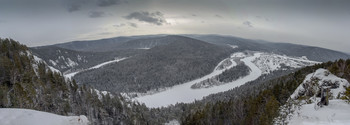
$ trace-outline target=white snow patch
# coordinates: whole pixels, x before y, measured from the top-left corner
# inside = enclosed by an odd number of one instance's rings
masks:
[[[0,108],[0,124],[3,125],[88,125],[89,123],[87,117],[83,115],[79,116],[63,116],[50,113],[33,110],[27,109],[22,109]]]
[[[194,102],[196,100],[200,100],[204,97],[215,93],[226,91],[244,84],[247,82],[252,81],[256,79],[261,76],[261,71],[252,61],[259,57],[260,57],[261,53],[256,53],[252,56],[242,55],[244,53],[239,53],[237,54],[233,54],[235,58],[238,56],[241,57],[247,56],[245,58],[241,59],[251,70],[250,74],[235,81],[222,85],[209,88],[195,89],[191,89],[192,85],[199,82],[217,75],[221,74],[224,70],[215,70],[211,73],[201,78],[182,84],[171,87],[171,88],[161,92],[150,95],[139,97],[134,98],[134,100],[143,103],[148,107],[153,108],[166,106],[173,105],[179,102],[188,103]]]
[[[172,120],[164,124],[165,125],[180,125],[180,122],[178,120],[174,119],[175,120]]]
[[[100,91],[96,89],[93,90],[97,93],[99,101],[100,100],[102,100],[102,96],[106,96],[108,93],[111,98],[115,97],[109,92],[105,91]]]
[[[27,54],[22,51],[21,52],[20,50],[19,55],[24,56],[22,55],[26,55]]]
[[[106,65],[109,64],[116,62],[122,61],[123,60],[127,58],[119,58],[121,59],[117,59],[105,62],[97,65],[90,68],[88,69],[96,69]]]
[[[66,65],[69,67],[73,67],[78,65],[79,64],[73,61],[69,58],[67,58],[68,62],[66,62]]]
[[[57,64],[56,62],[50,59],[49,62],[54,66],[58,65]]]
[[[52,72],[62,73],[59,71],[60,70],[53,68],[55,67],[49,66],[48,66]]]
[[[62,56],[57,57],[60,59],[64,60],[66,59]]]
[[[239,47],[236,45],[226,44],[229,46],[233,48],[234,49]]]
[[[44,61],[40,58],[34,55],[33,54],[34,59],[36,62],[37,63],[43,62]]]
[[[105,62],[102,63],[95,66],[91,67],[87,69],[82,70],[70,73],[63,75],[67,78],[71,78],[77,74],[77,73],[85,71],[99,68],[109,64],[121,61],[126,59],[128,58],[117,58],[117,59]]]
[[[139,49],[143,49],[147,50],[151,48],[148,48],[144,47],[146,48],[136,48]]]

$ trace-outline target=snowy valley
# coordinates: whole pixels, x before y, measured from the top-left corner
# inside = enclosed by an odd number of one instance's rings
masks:
[[[10,49],[2,49],[3,56],[0,68],[1,88],[0,95],[1,103],[0,118],[7,119],[0,124],[36,124],[38,117],[52,120],[40,122],[44,124],[70,124],[74,125],[87,124],[191,124],[211,124],[215,123],[232,124],[258,124],[262,123],[287,124],[307,124],[311,123],[328,124],[343,124],[347,122],[348,110],[339,110],[349,108],[348,100],[350,95],[348,79],[350,75],[349,68],[350,61],[338,60],[334,62],[320,62],[320,60],[311,60],[320,56],[311,54],[299,55],[287,49],[285,53],[265,50],[267,48],[254,46],[248,41],[240,42],[245,39],[229,38],[232,42],[220,41],[229,39],[223,36],[216,44],[209,40],[212,36],[203,36],[202,40],[195,39],[202,36],[190,37],[172,35],[168,36],[161,35],[151,37],[143,36],[139,39],[135,36],[130,43],[126,41],[116,44],[125,46],[129,49],[118,48],[114,51],[106,52],[92,52],[84,49],[98,49],[91,46],[87,48],[79,48],[80,51],[60,48],[56,45],[30,48],[13,41],[5,39],[2,44]],[[74,48],[73,43],[59,45],[68,48]],[[325,49],[323,53],[334,53]],[[317,106],[321,103],[328,105]],[[325,96],[329,101],[324,101]],[[79,45],[85,43],[79,41]],[[260,43],[269,45],[271,43]]]

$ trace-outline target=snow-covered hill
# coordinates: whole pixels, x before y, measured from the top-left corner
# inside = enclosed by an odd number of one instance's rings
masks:
[[[63,116],[50,113],[33,110],[27,109],[18,109],[4,108],[0,108],[0,124],[3,125],[86,125],[90,124],[86,116],[80,115],[82,116]]]
[[[322,68],[317,70],[313,73],[307,75],[302,84],[301,83],[298,87],[290,97],[286,104],[280,107],[280,116],[275,119],[275,124],[290,124],[294,125],[311,124],[339,124],[344,125],[350,123],[350,104],[339,98],[344,96],[345,88],[350,86],[349,82],[345,79],[340,78],[332,74],[327,70]]]

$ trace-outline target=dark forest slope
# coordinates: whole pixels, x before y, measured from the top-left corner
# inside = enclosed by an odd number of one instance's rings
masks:
[[[144,92],[148,90],[165,87],[169,87],[178,84],[203,76],[213,71],[214,67],[223,59],[229,56],[233,49],[226,46],[220,46],[211,44],[198,40],[180,36],[167,36],[161,39],[171,43],[164,45],[157,46],[148,50],[143,53],[117,63],[94,70],[83,72],[76,75],[75,78],[78,82],[90,85],[102,90],[121,92]]]

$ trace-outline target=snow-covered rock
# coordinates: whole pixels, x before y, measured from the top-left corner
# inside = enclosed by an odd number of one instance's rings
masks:
[[[275,120],[275,124],[284,124],[288,123],[294,125],[333,124],[337,124],[344,125],[350,123],[350,104],[349,104],[343,100],[338,99],[343,96],[345,91],[346,91],[346,87],[350,86],[349,82],[345,79],[340,78],[330,73],[328,70],[320,68],[313,73],[308,74],[305,78],[302,84],[301,83],[290,97],[286,104],[280,107],[280,115]],[[325,96],[329,100],[328,105],[321,105],[321,98],[322,90],[326,93]]]
[[[33,110],[27,109],[18,109],[4,108],[0,108],[0,124],[3,125],[88,125],[89,123],[87,117],[83,115],[79,116],[63,116],[50,113]]]
[[[330,73],[328,70],[320,68],[313,73],[307,75],[302,84],[298,86],[298,87],[295,91],[291,96],[292,99],[297,99],[298,97],[305,96],[314,96],[312,95],[307,95],[310,94],[316,94],[315,92],[311,92],[313,88],[318,90],[319,92],[321,87],[330,89],[330,94],[332,98],[334,98],[341,97],[345,91],[346,89],[344,88],[350,85],[348,81],[345,79],[340,78]]]

